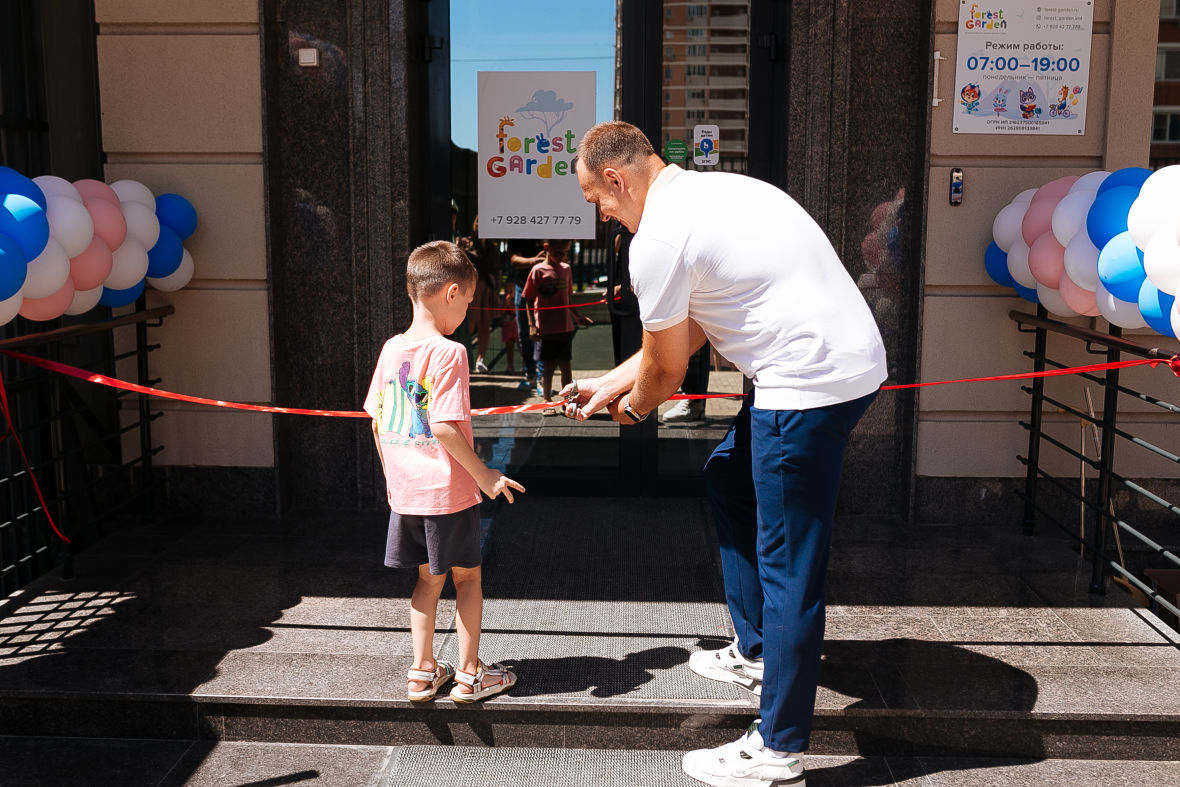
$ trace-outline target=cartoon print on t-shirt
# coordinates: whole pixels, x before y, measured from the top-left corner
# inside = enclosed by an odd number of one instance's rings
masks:
[[[433,437],[429,424],[428,414],[433,382],[428,376],[418,381],[410,380],[410,362],[404,362],[401,366],[398,379],[388,379],[378,395],[376,407],[379,430],[383,432],[391,432],[413,438],[418,436]]]

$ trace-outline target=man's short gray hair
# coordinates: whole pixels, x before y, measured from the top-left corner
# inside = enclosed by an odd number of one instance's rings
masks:
[[[597,177],[601,177],[602,170],[607,167],[618,167],[632,164],[656,153],[648,138],[638,127],[623,121],[606,121],[597,124],[587,131],[582,138],[577,149],[576,159],[581,162],[586,171]]]

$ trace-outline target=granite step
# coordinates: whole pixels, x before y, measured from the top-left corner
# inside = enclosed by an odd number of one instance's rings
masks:
[[[383,541],[384,516],[309,514],[281,521],[164,523],[115,534],[78,558],[73,581],[50,576],[0,604],[0,735],[380,746],[399,745],[674,751],[717,745],[734,739],[757,713],[751,694],[693,675],[685,665],[694,650],[721,647],[731,636],[706,509],[700,501],[563,500],[559,503],[523,501],[498,513],[485,554],[484,657],[510,664],[521,678],[513,692],[472,708],[440,700],[421,708],[406,701],[401,677],[409,663],[408,597],[413,577],[373,566]],[[1063,545],[1041,538],[1011,541],[967,527],[907,529],[868,520],[838,523],[830,578],[828,621],[811,753],[826,756],[1076,757],[1115,760],[1180,760],[1180,635],[1116,594],[1097,601],[1075,591],[1088,581]],[[453,601],[446,599],[439,612],[440,657],[455,658]]]
[[[681,772],[679,751],[561,750],[542,748],[491,749],[478,747],[362,746],[222,742],[12,737],[0,737],[0,780],[8,787],[88,787],[92,785],[157,785],[161,787],[221,787],[225,785],[309,785],[371,787],[491,787],[701,787]],[[1180,770],[1179,762],[1075,760],[1048,758],[845,757],[808,754],[804,757],[809,787],[861,787],[899,785],[906,787],[979,787],[1035,784],[1047,787],[1074,787],[1082,783],[1112,787],[1171,784]]]

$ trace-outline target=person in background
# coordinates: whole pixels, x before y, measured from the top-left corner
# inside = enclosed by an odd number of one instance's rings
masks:
[[[528,318],[525,300],[523,296],[523,287],[532,268],[545,259],[545,253],[536,241],[518,239],[508,241],[508,254],[511,278],[515,295],[514,299],[515,313],[525,379],[519,384],[519,388],[532,391],[540,386],[542,364],[536,361],[534,341],[530,335]]]
[[[572,269],[567,260],[571,244],[570,240],[545,240],[543,244],[544,260],[531,268],[522,292],[528,313],[530,330],[536,346],[536,357],[541,366],[537,395],[548,402],[554,393],[552,385],[555,363],[560,369],[562,386],[568,385],[572,379],[572,343],[576,325],[587,326],[593,321],[570,306],[570,297],[573,292]]]
[[[479,238],[479,221],[478,216],[474,219],[471,236],[459,238],[458,245],[470,258],[477,272],[476,288],[472,306],[476,337],[476,349],[474,371],[478,373],[486,373],[490,370],[485,360],[490,337],[493,317],[500,305],[502,264],[499,241]]]

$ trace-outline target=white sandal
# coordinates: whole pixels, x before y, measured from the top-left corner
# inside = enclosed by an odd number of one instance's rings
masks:
[[[517,676],[505,665],[500,662],[487,667],[480,661],[478,669],[474,675],[460,670],[456,671],[454,677],[457,684],[462,684],[471,688],[471,692],[461,692],[459,685],[453,687],[449,695],[454,702],[467,703],[477,701],[511,689],[517,681]],[[485,676],[498,677],[499,681],[485,687],[482,682]]]
[[[420,681],[430,683],[430,688],[422,690],[412,690],[407,685],[407,696],[411,701],[420,702],[432,699],[437,695],[438,690],[455,676],[455,670],[452,665],[444,661],[436,661],[436,665],[433,671],[414,669],[409,669],[407,673],[407,680]]]

